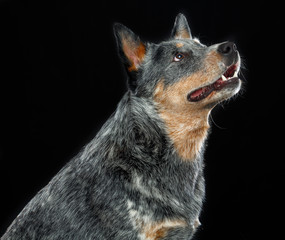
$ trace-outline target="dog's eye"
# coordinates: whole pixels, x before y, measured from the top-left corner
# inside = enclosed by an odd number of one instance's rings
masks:
[[[174,57],[174,59],[173,59],[175,62],[179,62],[180,61],[185,57],[184,54],[180,53],[177,53]]]

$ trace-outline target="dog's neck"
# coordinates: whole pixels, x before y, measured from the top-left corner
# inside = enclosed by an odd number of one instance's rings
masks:
[[[173,111],[173,109],[161,106],[158,103],[154,104],[152,100],[137,97],[130,92],[127,92],[119,104],[117,109],[113,117],[113,121],[108,121],[103,127],[92,143],[90,143],[90,148],[94,149],[98,147],[95,143],[97,138],[106,138],[110,145],[111,150],[115,145],[120,148],[128,148],[133,149],[136,145],[136,151],[141,151],[145,153],[145,148],[147,148],[152,160],[143,159],[147,161],[155,161],[159,159],[161,154],[166,151],[171,151],[174,146],[175,152],[183,161],[194,161],[203,149],[203,144],[207,136],[209,126],[208,121],[208,115],[209,111]],[[171,143],[168,146],[167,142]]]
[[[177,96],[172,92],[171,87],[167,88],[164,85],[162,80],[157,86],[154,96],[154,100],[157,106],[157,109],[160,117],[163,121],[165,125],[168,136],[171,140],[176,151],[176,152],[182,160],[189,161],[194,161],[201,152],[203,148],[204,141],[206,140],[207,134],[209,128],[208,117],[211,110],[207,108],[203,108],[199,109],[188,104],[182,96]]]
[[[164,120],[168,135],[172,141],[175,149],[177,153],[183,160],[187,161],[191,161],[195,160],[198,154],[200,154],[203,148],[204,141],[206,140],[209,127],[208,120],[208,114],[204,113],[197,115],[190,115],[168,111],[166,110],[161,110],[159,116]]]
[[[189,109],[181,111],[172,111],[172,109],[164,108],[158,108],[158,114],[155,114],[162,120],[162,124],[158,124],[159,128],[164,128],[162,132],[166,133],[171,140],[172,143],[176,152],[182,160],[189,161],[194,161],[201,152],[202,152],[204,143],[207,137],[209,127],[208,118],[210,111],[209,109],[197,110],[199,111]],[[154,114],[151,115],[150,111],[148,112],[144,111],[145,114],[152,118],[154,123],[158,123],[157,119],[155,120]]]

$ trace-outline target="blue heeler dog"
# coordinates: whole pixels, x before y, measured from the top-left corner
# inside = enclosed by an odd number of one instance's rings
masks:
[[[203,170],[203,152],[209,126],[208,117],[214,106],[236,94],[240,90],[241,80],[237,77],[240,67],[240,58],[235,44],[231,42],[216,44],[208,47],[200,43],[198,39],[192,38],[186,18],[180,13],[176,19],[170,39],[157,44],[144,42],[130,30],[121,24],[115,24],[114,29],[120,56],[128,73],[128,83],[129,89],[120,102],[115,112],[103,126],[94,139],[51,180],[52,181],[32,199],[15,220],[1,239],[49,239],[136,240],[191,239],[200,224],[199,219],[205,193]]]

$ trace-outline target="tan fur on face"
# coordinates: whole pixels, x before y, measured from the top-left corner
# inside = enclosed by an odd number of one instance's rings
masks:
[[[207,55],[204,62],[205,66],[202,70],[182,79],[175,83],[165,87],[163,80],[158,83],[154,95],[154,100],[157,105],[160,117],[164,120],[170,139],[172,140],[176,151],[181,158],[188,161],[194,160],[197,155],[200,151],[207,136],[207,131],[209,127],[208,120],[208,116],[211,110],[211,109],[204,107],[207,105],[207,101],[215,94],[213,93],[201,102],[194,103],[187,100],[188,93],[203,86],[210,84],[220,72],[218,64],[221,58],[219,54],[213,51]]]
[[[192,106],[186,99],[187,93],[185,92],[187,88],[185,85],[191,84],[186,80],[184,81],[165,88],[162,80],[157,86],[154,98],[158,106],[160,116],[164,121],[167,128],[168,134],[171,140],[173,141],[175,149],[180,157],[185,160],[193,160],[196,156],[201,148],[204,141],[207,135],[207,131],[209,127],[207,119],[209,110],[206,110],[197,112],[198,110],[196,106]]]

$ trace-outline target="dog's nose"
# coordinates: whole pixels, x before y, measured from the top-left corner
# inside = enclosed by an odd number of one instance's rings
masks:
[[[219,53],[223,56],[223,61],[227,67],[228,66],[229,66],[236,62],[238,58],[238,53],[236,45],[232,42],[225,42],[223,43],[222,43],[218,46],[217,51]]]
[[[229,55],[230,55],[237,52],[237,48],[235,44],[232,42],[227,42],[220,44],[218,47],[217,51],[221,53],[221,54],[226,56]]]

